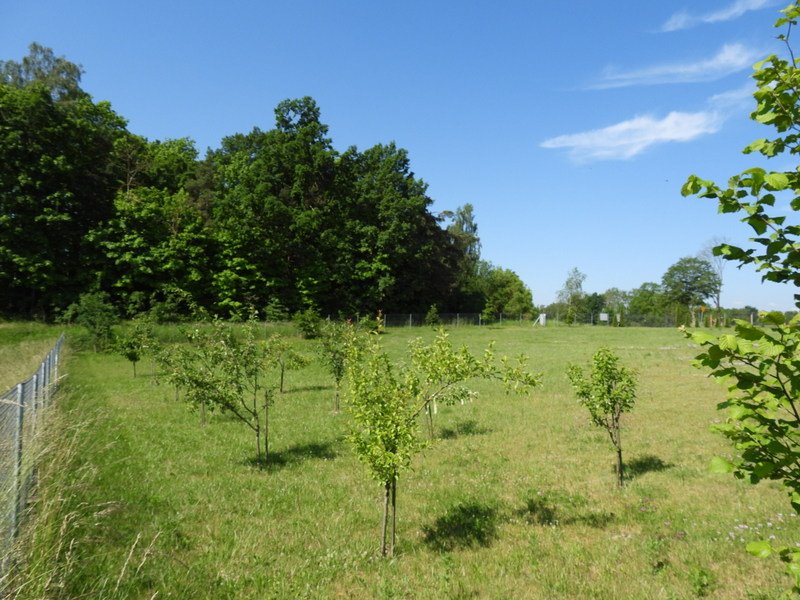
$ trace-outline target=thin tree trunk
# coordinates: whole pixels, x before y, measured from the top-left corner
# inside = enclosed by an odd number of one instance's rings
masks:
[[[134,361],[132,362],[133,368],[133,377],[136,378],[136,361]]]
[[[257,459],[257,463],[260,469],[264,469],[264,461],[262,461],[261,446],[261,437],[260,424],[256,420],[256,426],[255,431],[256,437]]]
[[[617,458],[616,468],[617,476],[617,483],[619,488],[624,487],[624,471],[622,457],[621,432],[620,427],[620,421],[621,413],[616,410],[612,417],[612,425],[611,438],[616,450]]]
[[[392,481],[392,486],[391,501],[392,507],[391,542],[389,554],[392,558],[394,555],[394,551],[396,535],[395,536],[396,526],[396,498],[397,480],[395,475]]]
[[[430,439],[434,438],[433,414],[432,406],[428,402],[427,411],[429,434]]]
[[[255,421],[256,447],[257,449],[257,462],[260,469],[264,469],[264,462],[262,462],[261,447],[261,431],[258,407],[257,404],[257,375],[254,380],[253,397],[253,414]]]
[[[387,528],[388,518],[389,502],[391,490],[391,482],[385,482],[384,499],[384,504],[381,539],[381,555],[385,557],[387,554]]]
[[[206,424],[206,404],[205,402],[201,402],[201,423],[204,427]]]
[[[283,364],[281,364],[280,377],[280,393],[284,393],[284,378],[285,368]]]
[[[265,414],[264,437],[264,464],[266,465],[268,458],[268,449],[269,427],[269,407],[270,401],[269,390],[265,388],[265,401],[264,410]]]
[[[339,399],[340,393],[340,382],[337,380],[335,383],[335,385],[334,412],[338,413],[340,409],[340,403]]]

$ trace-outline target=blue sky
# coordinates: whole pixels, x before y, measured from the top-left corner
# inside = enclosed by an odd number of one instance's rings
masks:
[[[753,63],[770,53],[783,53],[772,26],[782,5],[771,0],[710,0],[702,2],[583,1],[421,2],[414,0],[398,3],[352,0],[260,2],[42,0],[0,1],[0,58],[20,60],[34,40],[84,67],[83,87],[97,100],[109,100],[134,132],[152,139],[191,136],[202,153],[229,134],[273,127],[273,107],[283,99],[310,95],[317,100],[337,150],[393,141],[409,151],[414,173],[428,183],[434,212],[473,203],[486,260],[516,271],[532,290],[535,304],[550,303],[574,266],[586,274],[584,290],[631,289],[647,281],[659,281],[668,267],[682,257],[696,254],[715,237],[743,244],[750,232],[731,215],[718,215],[713,201],[680,197],[680,187],[691,172],[723,183],[731,175],[760,163],[758,157],[741,155],[742,146],[773,131],[750,122]],[[731,263],[724,272],[723,305],[792,309],[792,287],[762,284],[752,269],[737,270]],[[775,159],[769,169],[790,168],[786,159]]]

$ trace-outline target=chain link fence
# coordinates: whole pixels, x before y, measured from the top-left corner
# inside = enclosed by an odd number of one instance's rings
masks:
[[[425,313],[392,313],[384,315],[384,326],[391,327],[434,325],[439,324],[449,326],[474,325],[508,324],[532,322],[528,316],[521,314],[498,313],[489,317],[480,313],[441,313],[436,315],[436,320],[432,322],[429,316]]]
[[[19,530],[20,520],[28,502],[30,493],[35,483],[35,468],[32,449],[39,412],[50,403],[58,381],[59,358],[64,339],[63,333],[33,375],[25,381],[21,382],[0,396],[0,542],[4,556],[8,556],[8,552]]]

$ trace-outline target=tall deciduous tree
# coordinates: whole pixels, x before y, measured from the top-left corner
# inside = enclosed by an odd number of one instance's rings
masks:
[[[457,269],[453,292],[454,296],[451,302],[451,307],[464,312],[477,312],[483,310],[486,305],[486,297],[483,282],[480,277],[481,263],[480,259],[481,243],[478,234],[478,226],[475,219],[474,208],[472,204],[467,203],[451,213],[446,211],[442,216],[453,220],[447,227],[447,232],[451,236],[457,257]]]
[[[640,325],[664,325],[667,309],[669,302],[661,285],[654,282],[646,282],[634,289],[630,293],[630,298],[628,306],[629,314],[629,318],[632,323]]]
[[[672,301],[689,309],[692,315],[692,325],[695,321],[695,309],[714,296],[721,285],[720,279],[709,262],[703,259],[695,257],[684,257],[668,268],[662,279],[662,283],[666,296]]]
[[[727,244],[728,240],[724,237],[715,237],[709,240],[698,255],[698,257],[708,262],[711,266],[718,279],[718,285],[713,295],[717,316],[719,317],[721,310],[721,297],[725,267],[728,261],[723,256],[715,255],[714,250],[715,247]]]
[[[586,279],[586,275],[580,271],[576,266],[569,272],[563,288],[558,292],[557,297],[559,302],[565,305],[566,313],[565,320],[568,324],[572,324],[578,318],[578,306],[584,295],[583,288],[583,283]]]
[[[486,299],[484,313],[491,317],[502,314],[513,315],[530,315],[533,311],[533,300],[531,291],[514,271],[493,266],[487,263],[487,270],[481,273],[480,285]]]
[[[115,197],[113,217],[93,231],[88,238],[103,250],[106,259],[100,274],[101,281],[118,298],[118,303],[139,310],[148,308],[163,298],[168,289],[181,289],[198,303],[208,306],[209,268],[213,263],[210,235],[205,217],[185,190],[185,185],[195,166],[196,153],[192,140],[184,139],[150,143],[130,135],[117,144],[117,157],[125,163],[124,178]],[[130,298],[141,297],[143,302],[131,303]]]
[[[57,84],[48,79],[50,70],[32,67],[21,68],[21,84],[0,84],[0,308],[4,313],[50,318],[56,308],[65,307],[93,284],[94,274],[102,265],[101,253],[87,238],[87,233],[112,216],[114,193],[119,177],[113,155],[115,140],[125,134],[125,121],[112,111],[108,103],[95,103],[85,94],[73,93],[67,83]]]
[[[83,70],[80,66],[69,61],[63,56],[57,57],[52,49],[34,42],[29,45],[29,54],[19,62],[11,60],[5,61],[0,61],[0,84],[4,84],[19,88],[23,88],[35,84],[45,86],[54,101],[73,100],[86,95],[80,86],[80,82]]]

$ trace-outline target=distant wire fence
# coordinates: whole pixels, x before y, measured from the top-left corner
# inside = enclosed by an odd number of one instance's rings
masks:
[[[390,327],[438,325],[452,326],[473,325],[509,324],[531,322],[530,315],[518,314],[506,314],[502,313],[488,317],[480,313],[440,313],[435,320],[425,313],[394,313],[384,315],[384,327]]]
[[[0,396],[0,519],[0,549],[6,558],[19,530],[21,517],[27,506],[30,494],[34,485],[36,472],[32,447],[41,411],[50,404],[58,382],[60,355],[64,340],[63,333],[33,375]],[[4,572],[8,566],[5,559],[0,567]]]

